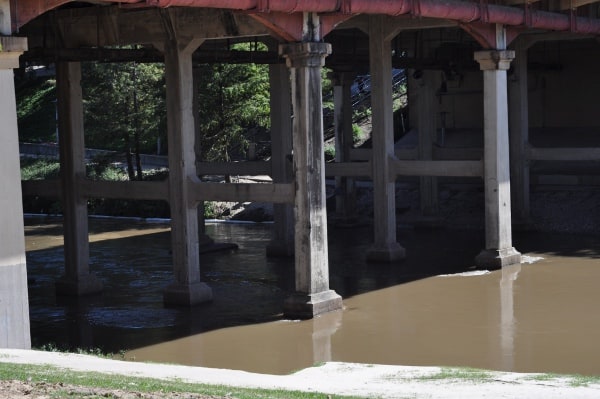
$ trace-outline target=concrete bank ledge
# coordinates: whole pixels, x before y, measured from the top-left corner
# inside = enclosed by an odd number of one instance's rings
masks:
[[[565,376],[500,372],[454,368],[397,366],[331,362],[302,370],[293,374],[284,376],[259,374],[241,371],[173,365],[142,363],[107,359],[86,355],[11,349],[0,349],[0,362],[9,363],[47,365],[84,372],[94,372],[160,379],[174,379],[192,383],[253,388],[292,390],[377,398],[484,398],[568,398],[572,399],[600,397],[600,378],[586,379],[584,384],[575,376]]]

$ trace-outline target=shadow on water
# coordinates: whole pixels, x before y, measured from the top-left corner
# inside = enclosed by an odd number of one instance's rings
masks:
[[[320,362],[329,360],[375,363],[472,366],[507,370],[600,373],[600,367],[594,364],[600,353],[582,349],[593,342],[581,340],[581,334],[596,336],[600,331],[600,317],[590,316],[600,295],[590,284],[600,273],[593,270],[600,252],[597,237],[525,232],[515,233],[515,248],[547,259],[538,264],[487,273],[475,270],[473,259],[485,243],[482,230],[400,230],[398,238],[409,254],[406,260],[391,264],[372,264],[364,261],[372,240],[372,228],[329,229],[331,287],[344,297],[345,310],[302,322],[288,322],[282,318],[282,303],[293,289],[293,259],[266,258],[264,250],[271,237],[270,224],[208,224],[207,233],[217,241],[237,243],[239,249],[201,255],[201,278],[213,288],[214,302],[192,308],[164,307],[161,292],[172,280],[169,227],[128,221],[91,220],[91,269],[105,282],[103,294],[79,299],[54,296],[54,282],[63,272],[62,229],[27,221],[27,256],[29,275],[32,340],[35,347],[50,343],[62,348],[99,348],[107,353],[127,350],[126,359],[169,362],[282,374]],[[571,362],[564,362],[566,350],[577,343]],[[434,276],[467,272],[467,277],[441,278]],[[546,353],[561,353],[555,358]]]
[[[168,226],[128,221],[90,220],[90,269],[105,283],[102,295],[79,298],[56,297],[53,282],[63,274],[62,228],[56,220],[47,225],[28,223],[27,234],[28,246],[27,257],[30,280],[30,301],[33,342],[35,346],[52,343],[62,348],[99,347],[107,351],[130,349],[221,328],[281,320],[283,300],[294,290],[294,259],[266,258],[265,248],[271,237],[271,226],[267,224],[246,225],[214,224],[207,226],[209,235],[219,241],[234,241],[239,249],[201,255],[201,277],[213,290],[214,302],[189,309],[163,306],[162,291],[173,280]],[[435,238],[407,231],[402,234],[413,253],[408,259],[394,264],[369,264],[364,261],[372,239],[371,227],[354,229],[330,229],[329,235],[331,287],[345,298],[441,273],[452,273],[464,270],[464,264],[470,264],[480,245],[479,232],[455,232],[464,243],[473,243],[471,253],[447,240],[440,240],[436,251],[429,251],[427,241]]]

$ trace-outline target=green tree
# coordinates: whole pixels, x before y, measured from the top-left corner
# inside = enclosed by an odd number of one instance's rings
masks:
[[[269,109],[269,90],[268,69],[267,65],[247,64],[203,64],[198,67],[197,75],[198,101],[198,118],[201,146],[202,159],[206,161],[231,160],[233,155],[241,156],[245,153],[248,146],[247,132],[251,129],[258,128],[268,128],[270,124]],[[248,49],[249,44],[237,45],[236,49]]]
[[[126,155],[130,179],[143,179],[139,154],[155,152],[157,140],[166,143],[166,116],[164,66],[160,64],[142,64],[132,63],[84,63],[82,83],[84,95],[86,146],[96,148],[123,151]]]

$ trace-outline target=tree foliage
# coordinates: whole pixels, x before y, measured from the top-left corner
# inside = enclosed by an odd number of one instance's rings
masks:
[[[84,93],[86,147],[123,151],[128,158],[128,172],[131,179],[135,177],[141,179],[142,173],[139,158],[140,153],[156,153],[157,142],[166,143],[166,117],[164,68],[162,64],[114,63],[85,63],[83,70],[82,84]],[[135,173],[133,163],[133,155],[136,159]]]
[[[242,156],[246,151],[249,139],[247,133],[253,129],[266,129],[270,126],[269,107],[269,89],[268,66],[253,64],[203,64],[197,67],[198,111],[198,120],[201,145],[201,156],[204,161],[229,161],[235,156]],[[239,44],[235,49],[248,49],[250,44]]]

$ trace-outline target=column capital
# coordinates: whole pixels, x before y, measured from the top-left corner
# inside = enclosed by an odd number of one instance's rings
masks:
[[[306,67],[323,67],[325,62],[324,60],[327,55],[331,54],[331,44],[319,42],[301,42],[297,43],[280,44],[279,48],[279,54],[286,58],[286,63],[289,68]]]
[[[480,70],[509,70],[511,61],[515,58],[515,52],[512,50],[486,50],[484,51],[478,51],[474,53],[474,58],[480,65]]]
[[[14,69],[19,67],[19,56],[28,49],[27,42],[27,38],[23,37],[3,36],[0,39],[0,69]]]

